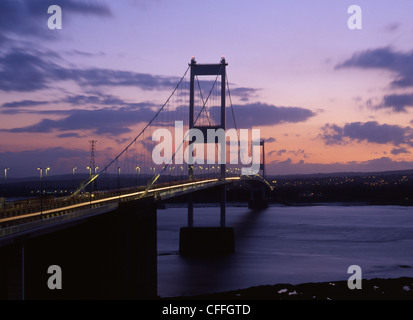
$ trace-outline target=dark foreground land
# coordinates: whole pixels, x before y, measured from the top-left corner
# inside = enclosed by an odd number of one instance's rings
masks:
[[[178,297],[173,299],[182,300],[259,300],[413,300],[413,278],[407,277],[392,279],[381,279],[379,278],[366,280],[362,280],[362,288],[350,290],[346,281],[338,281],[318,283],[308,283],[296,285],[286,284],[267,285],[213,294],[200,295],[189,297]]]

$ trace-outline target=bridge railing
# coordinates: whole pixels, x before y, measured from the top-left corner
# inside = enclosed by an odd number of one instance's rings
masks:
[[[96,214],[101,214],[102,212],[113,211],[118,207],[118,203],[113,203],[95,208],[89,208],[75,211],[62,215],[51,217],[44,219],[33,221],[35,222],[24,223],[1,229],[0,230],[0,237],[3,237],[24,231],[47,226],[58,222],[62,222],[89,215]]]
[[[50,217],[56,217],[73,213],[88,208],[94,208],[108,204],[134,200],[146,196],[152,196],[159,199],[164,199],[172,197],[204,188],[229,182],[240,179],[240,177],[229,177],[223,182],[219,178],[205,179],[195,179],[183,181],[161,183],[157,184],[146,193],[144,186],[126,188],[117,190],[97,191],[93,193],[89,193],[81,194],[75,197],[67,198],[52,198],[34,201],[23,210],[10,208],[3,210],[0,214],[0,231],[15,225],[19,225],[41,219],[46,219]]]

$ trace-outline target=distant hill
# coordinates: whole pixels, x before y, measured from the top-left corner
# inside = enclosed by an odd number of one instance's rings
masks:
[[[324,173],[302,174],[275,175],[267,175],[268,178],[272,177],[277,178],[293,179],[302,178],[312,178],[335,177],[350,177],[357,176],[361,177],[366,176],[372,176],[372,175],[376,176],[399,175],[413,175],[413,169],[411,170],[397,170],[393,171],[373,172],[342,172]]]

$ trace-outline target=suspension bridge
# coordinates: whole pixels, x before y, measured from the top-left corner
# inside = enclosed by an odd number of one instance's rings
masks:
[[[249,185],[251,189],[250,208],[264,208],[266,204],[265,194],[271,187],[265,179],[265,165],[264,142],[261,138],[256,141],[241,138],[232,102],[225,58],[216,64],[198,64],[193,57],[186,70],[163,105],[141,116],[152,115],[145,121],[140,121],[136,130],[137,134],[109,161],[99,169],[95,162],[95,140],[91,141],[91,155],[88,179],[84,181],[68,195],[54,198],[46,197],[43,190],[38,198],[4,205],[0,210],[0,255],[5,259],[0,259],[0,296],[25,298],[29,297],[50,296],[50,291],[33,278],[40,267],[37,260],[40,256],[44,259],[43,266],[54,259],[63,261],[74,274],[82,274],[72,259],[82,251],[82,260],[101,270],[95,278],[106,278],[121,269],[126,268],[131,272],[142,269],[142,260],[128,257],[131,249],[144,255],[145,269],[156,260],[156,207],[163,201],[177,197],[184,197],[188,204],[188,224],[181,229],[180,252],[184,254],[224,251],[230,252],[234,249],[232,228],[226,226],[225,215],[227,185]],[[220,197],[220,219],[215,228],[198,228],[194,226],[193,193],[207,189],[217,190]],[[126,297],[154,296],[153,277],[156,284],[156,272],[150,271],[149,276],[143,271],[134,284],[124,278],[109,287],[121,290]],[[109,248],[120,259],[111,262],[111,272],[100,266],[108,264],[106,251],[101,252],[97,246]],[[89,292],[93,297],[106,291],[100,285]],[[87,279],[73,280],[71,293],[76,292],[75,287]],[[255,172],[250,168],[258,162]],[[92,251],[93,261],[88,254],[88,250]],[[233,139],[228,142],[228,131]],[[153,285],[147,289],[148,283]]]

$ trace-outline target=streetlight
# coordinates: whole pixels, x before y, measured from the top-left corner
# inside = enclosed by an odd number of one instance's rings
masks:
[[[4,168],[4,197],[5,199],[6,195],[6,191],[7,177],[7,171],[10,169],[8,168]],[[5,208],[6,204],[6,203],[4,198],[4,206]]]
[[[7,173],[9,169],[10,168],[4,168],[4,179],[5,183],[4,181],[5,188],[6,190],[7,178]]]
[[[9,168],[4,168],[4,173],[5,181],[5,185],[7,182],[7,170],[8,172]]]
[[[139,166],[138,165],[135,169],[136,172],[139,172],[138,174],[138,178],[137,185],[140,185],[140,169],[141,170]]]
[[[169,169],[170,173],[170,183],[172,183],[173,179],[174,171],[175,167],[171,167],[170,165]]]
[[[47,173],[50,169],[50,167],[47,167],[45,170],[45,194],[47,191]]]
[[[92,168],[88,166],[86,169],[89,170],[90,176],[92,175]]]
[[[74,193],[75,189],[74,191],[75,187],[75,171],[77,168],[78,167],[73,167],[72,170],[72,179],[73,186],[72,188]]]
[[[41,219],[43,219],[42,214],[42,201],[43,195],[42,178],[42,170],[44,170],[40,167],[36,169],[39,170],[40,174],[40,192],[41,190],[40,199],[40,209],[41,213],[40,215]]]
[[[117,167],[118,171],[117,187],[119,190],[120,186],[120,174],[121,168],[119,167]]]
[[[42,194],[43,192],[42,188],[43,190],[42,181],[42,170],[44,170],[40,167],[36,169],[39,170],[40,174],[40,190]]]

